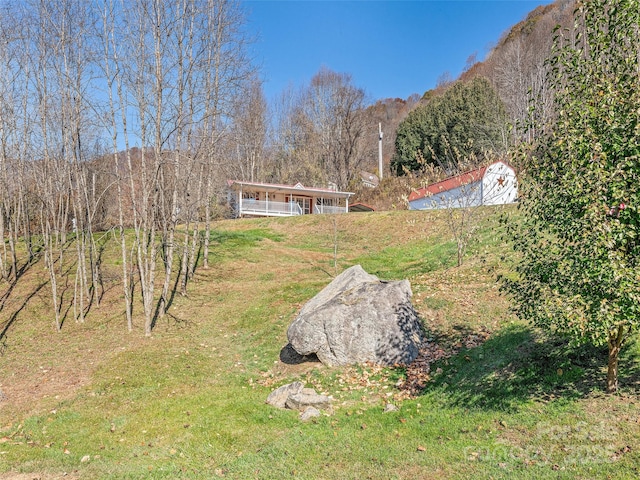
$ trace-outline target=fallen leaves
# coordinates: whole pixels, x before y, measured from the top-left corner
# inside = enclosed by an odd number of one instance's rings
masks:
[[[342,386],[342,391],[355,391],[373,389],[387,389],[390,382],[389,378],[390,374],[389,370],[379,365],[368,363],[359,367],[351,366],[345,368],[342,373],[337,375],[338,384]]]
[[[463,348],[469,349],[478,347],[488,339],[491,334],[487,331],[480,331],[482,332],[473,333],[456,342],[451,347],[445,347],[437,342],[428,342],[421,348],[419,353],[415,360],[406,368],[406,379],[398,384],[398,388],[402,391],[409,397],[414,397],[420,394],[426,387],[427,383],[431,380],[430,369],[431,364],[441,360],[449,358],[458,353],[459,350]],[[465,355],[465,360],[471,361],[470,355]]]
[[[623,455],[631,452],[632,451],[632,447],[627,445],[617,450],[611,457],[611,461],[616,461],[620,459]]]

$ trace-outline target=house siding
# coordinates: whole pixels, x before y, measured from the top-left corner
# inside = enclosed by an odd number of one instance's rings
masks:
[[[304,214],[323,213],[344,213],[348,212],[349,197],[354,194],[350,192],[341,192],[331,189],[305,188],[302,184],[290,185],[284,185],[257,183],[229,180],[228,184],[231,194],[229,202],[234,217],[261,216],[292,216]]]

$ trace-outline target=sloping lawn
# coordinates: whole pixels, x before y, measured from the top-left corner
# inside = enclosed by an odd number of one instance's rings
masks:
[[[107,281],[102,303],[93,307],[83,324],[66,321],[60,334],[54,332],[46,273],[40,263],[31,267],[2,303],[1,325],[11,320],[0,355],[0,389],[5,397],[0,403],[0,479],[120,479],[299,478],[303,479],[530,478],[637,478],[640,474],[640,349],[635,341],[625,352],[621,376],[622,392],[615,396],[603,395],[606,352],[591,348],[569,348],[565,341],[513,319],[496,281],[497,274],[506,271],[511,253],[504,243],[498,218],[502,210],[479,210],[480,226],[462,267],[456,267],[456,250],[442,216],[432,212],[393,212],[250,220],[220,222],[212,236],[211,269],[199,269],[186,297],[175,295],[169,315],[158,319],[152,338],[143,338],[141,305],[136,305],[136,330],[127,334],[114,243],[105,245]],[[287,344],[286,330],[300,307],[327,284],[336,272],[356,263],[384,279],[408,278],[413,285],[414,303],[424,321],[430,347],[447,352],[423,372],[431,380],[417,397],[399,388],[407,378],[405,370],[368,366],[328,368],[316,362],[288,365],[279,361],[280,350]],[[265,404],[266,396],[278,386],[297,380],[334,397],[335,413],[304,424],[293,411],[277,410]],[[389,402],[399,410],[382,413]]]

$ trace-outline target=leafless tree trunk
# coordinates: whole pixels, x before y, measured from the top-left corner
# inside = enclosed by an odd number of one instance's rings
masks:
[[[118,20],[116,14],[116,6],[113,0],[105,0],[102,6],[102,27],[101,38],[104,55],[104,71],[107,82],[107,89],[109,105],[108,107],[111,135],[114,175],[117,195],[118,215],[118,222],[117,229],[122,266],[122,282],[127,328],[130,333],[133,329],[133,321],[132,317],[133,301],[129,271],[128,250],[125,229],[123,198],[125,188],[124,179],[122,173],[123,169],[118,151],[118,108],[124,137],[127,165],[130,178],[132,174],[132,167],[129,149],[126,109],[126,104],[123,94],[123,82],[117,45],[115,30],[118,26]],[[130,195],[132,207],[133,223],[137,225],[136,195],[132,185]],[[120,104],[116,105],[116,95]]]
[[[176,91],[176,98],[172,100],[173,121],[174,125],[175,137],[174,141],[168,144],[173,144],[171,182],[162,186],[163,194],[166,187],[171,189],[168,211],[163,212],[163,242],[165,270],[165,276],[158,310],[160,316],[164,315],[169,305],[169,292],[173,268],[173,260],[175,248],[175,238],[179,212],[183,214],[185,203],[178,199],[180,181],[190,174],[189,166],[185,169],[184,161],[189,163],[188,144],[183,144],[184,138],[189,132],[193,124],[192,112],[187,108],[195,93],[191,89],[192,84],[187,76],[187,71],[196,74],[198,67],[193,55],[194,27],[196,11],[191,9],[196,6],[190,4],[177,2],[173,7],[171,16],[176,23],[168,23],[166,36],[174,38],[174,53],[177,57],[169,63],[175,63],[175,69],[168,68],[169,81],[173,83]]]
[[[25,198],[20,152],[24,139],[21,139],[21,131],[20,122],[26,129],[28,124],[27,118],[19,119],[22,110],[22,106],[28,97],[26,86],[26,67],[21,60],[22,41],[18,24],[14,22],[9,22],[4,18],[0,18],[0,241],[2,241],[2,250],[0,254],[0,279],[17,281],[18,267],[18,260],[16,248],[24,214]],[[29,246],[28,238],[25,230],[25,243]]]
[[[264,180],[264,167],[265,147],[267,131],[267,106],[262,89],[262,84],[255,78],[248,84],[245,92],[236,100],[233,112],[233,122],[230,140],[235,147],[235,152],[230,152],[230,157],[236,161],[229,162],[228,174],[230,178],[254,182]]]
[[[59,58],[59,51],[51,41],[57,38],[57,21],[44,3],[39,5],[34,13],[32,28],[34,33],[32,37],[36,39],[31,60],[34,66],[33,70],[35,86],[39,101],[38,110],[38,126],[42,144],[40,168],[40,181],[35,183],[42,205],[40,211],[40,223],[44,246],[45,264],[48,269],[54,309],[56,330],[60,331],[62,326],[61,309],[64,293],[59,291],[59,282],[65,273],[64,264],[66,244],[66,231],[69,213],[69,179],[68,166],[64,159],[64,140],[54,127],[64,127],[61,116],[61,104],[55,102],[60,98],[55,67]]]
[[[153,42],[159,42],[159,26],[154,21],[152,9],[159,6],[157,1],[135,5],[134,16],[136,23],[133,34],[137,39],[138,53],[132,88],[136,103],[140,125],[140,138],[142,145],[152,144],[151,165],[149,165],[148,152],[145,148],[141,149],[140,167],[141,187],[141,222],[136,228],[136,241],[137,261],[144,311],[144,332],[146,337],[151,335],[153,319],[153,308],[157,251],[156,237],[158,192],[156,186],[160,168],[160,147],[157,143],[161,124],[160,113],[163,105],[157,105],[158,92],[161,98],[161,79],[157,78],[159,65],[157,58],[160,54],[159,47],[153,45],[150,52],[146,34],[148,30],[154,32]],[[154,92],[147,89],[148,70],[155,72],[155,105],[149,105],[148,98],[154,99]],[[153,117],[155,112],[156,121],[150,126],[155,125],[156,135],[151,140],[148,131],[148,117]],[[129,178],[133,188],[134,177],[132,171]]]

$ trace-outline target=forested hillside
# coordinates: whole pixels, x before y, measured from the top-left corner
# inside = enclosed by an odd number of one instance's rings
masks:
[[[526,125],[533,110],[537,123],[543,124],[553,116],[553,93],[547,77],[548,66],[546,62],[550,55],[556,28],[568,28],[572,26],[574,4],[573,0],[559,0],[552,4],[538,7],[502,35],[485,60],[477,62],[473,53],[469,58],[467,68],[458,79],[453,79],[445,72],[436,88],[424,92],[419,102],[415,103],[409,111],[394,119],[398,126],[394,135],[394,148],[390,156],[384,156],[392,174],[400,176],[407,175],[406,185],[417,185],[472,168],[481,163],[505,158],[514,164],[518,161],[510,156],[514,146],[523,141],[533,141],[537,132]]]
[[[463,160],[482,161],[488,156],[505,158],[511,145],[522,140],[531,140],[534,132],[524,128],[531,107],[535,106],[536,115],[543,120],[551,115],[553,95],[546,76],[548,67],[545,63],[550,54],[556,27],[570,27],[573,17],[573,0],[559,0],[552,4],[536,8],[523,20],[505,32],[487,58],[481,62],[473,62],[474,56],[470,56],[468,68],[455,82],[445,80],[435,89],[426,92],[410,118],[401,125],[391,168],[397,175],[409,171],[424,172],[427,163],[451,168],[451,164]],[[483,92],[470,92],[466,98],[448,91],[479,78],[487,79],[490,83]],[[505,118],[498,115],[488,116],[489,107],[507,112]],[[492,98],[496,93],[500,100]],[[496,133],[488,134],[492,130]]]

